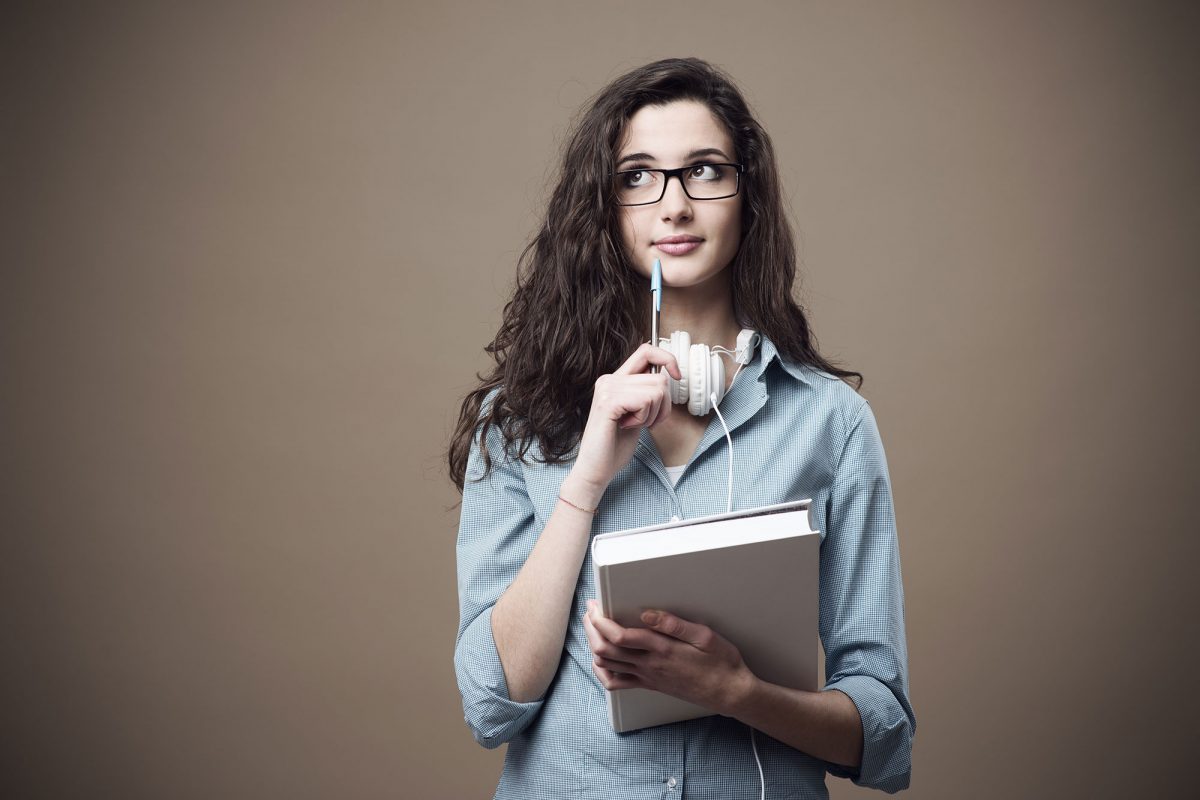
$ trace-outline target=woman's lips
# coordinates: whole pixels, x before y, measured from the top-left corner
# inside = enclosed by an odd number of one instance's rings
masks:
[[[690,240],[692,241],[670,242],[661,241],[654,244],[655,247],[667,254],[674,256],[679,256],[684,255],[699,247],[702,243],[702,240]]]

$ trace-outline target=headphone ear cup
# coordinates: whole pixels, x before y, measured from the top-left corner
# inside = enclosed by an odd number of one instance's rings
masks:
[[[698,344],[692,346],[689,359],[689,396],[688,409],[693,415],[704,416],[711,412],[714,406],[710,394],[716,394],[716,404],[719,405],[725,394],[725,366],[721,356],[706,345]]]
[[[688,409],[691,414],[698,416],[706,416],[712,408],[708,397],[710,382],[709,366],[710,362],[709,346],[701,344],[691,346],[689,361],[689,386]]]
[[[690,334],[686,331],[676,331],[672,333],[668,349],[674,355],[681,374],[681,380],[677,381],[668,374],[669,392],[673,404],[680,404],[689,402],[690,370],[690,353],[691,345]]]
[[[710,354],[708,375],[709,375],[707,396],[714,391],[716,395],[716,402],[719,406],[726,392],[726,371],[725,364],[722,358],[719,354],[714,352]]]

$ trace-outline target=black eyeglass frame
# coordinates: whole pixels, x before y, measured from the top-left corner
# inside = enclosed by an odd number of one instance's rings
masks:
[[[667,184],[672,177],[678,178],[680,184],[685,194],[689,199],[701,201],[725,199],[739,195],[740,189],[740,178],[745,169],[744,165],[734,163],[716,162],[703,162],[673,169],[639,168],[617,171],[612,174],[615,181],[620,175],[642,172],[652,172],[660,174],[663,178],[660,195],[656,200],[637,203],[623,203],[618,200],[617,205],[624,207],[631,207],[655,204],[661,201],[665,195]],[[735,169],[736,180],[734,192],[730,194],[714,197],[698,198],[691,195],[683,178],[683,174],[687,171],[701,166],[716,166],[731,167]]]

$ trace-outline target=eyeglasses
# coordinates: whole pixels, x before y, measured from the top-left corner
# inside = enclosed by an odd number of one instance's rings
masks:
[[[624,206],[637,206],[657,203],[663,198],[668,181],[673,177],[678,178],[686,195],[692,200],[711,200],[727,198],[738,194],[743,165],[729,163],[705,164],[693,165],[670,170],[644,168],[614,172],[614,190],[618,205]]]

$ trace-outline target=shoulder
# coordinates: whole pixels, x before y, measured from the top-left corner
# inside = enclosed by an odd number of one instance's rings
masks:
[[[869,403],[861,394],[845,381],[832,374],[808,365],[795,362],[776,352],[775,356],[780,374],[785,377],[780,381],[792,396],[812,414],[828,420],[845,437],[859,424],[864,417],[871,414]]]
[[[497,402],[502,402],[503,385],[491,388],[483,398],[476,416],[471,445],[471,456],[468,468],[468,479],[480,480],[499,466],[511,468],[516,466],[518,448],[516,443],[508,440],[501,425],[493,415],[493,409]]]
[[[512,469],[524,469],[540,461],[542,457],[541,447],[537,436],[529,436],[527,441],[517,433],[526,429],[523,417],[514,413],[506,404],[498,416],[493,414],[495,403],[504,403],[503,384],[490,389],[483,398],[476,420],[472,444],[472,452],[486,452],[486,462],[498,462]]]

